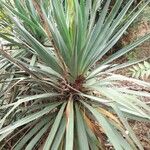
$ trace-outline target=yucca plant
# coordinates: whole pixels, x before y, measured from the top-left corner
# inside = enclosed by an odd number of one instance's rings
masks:
[[[12,49],[1,47],[0,68],[0,90],[0,133],[1,149],[26,150],[34,149],[55,150],[60,149],[71,150],[75,149],[82,150],[90,150],[107,149],[107,144],[117,150],[144,150],[129,124],[130,119],[145,121],[150,121],[150,107],[145,102],[141,101],[141,97],[150,97],[149,93],[138,91],[138,92],[125,86],[124,83],[128,82],[149,88],[150,84],[139,80],[126,77],[122,75],[115,74],[116,70],[132,65],[137,62],[130,62],[113,65],[113,61],[130,51],[143,42],[150,38],[150,33],[129,45],[121,49],[104,59],[103,57],[117,42],[133,21],[148,4],[150,0],[145,3],[140,3],[125,19],[124,17],[132,4],[134,0],[129,0],[122,10],[121,8],[123,0],[116,0],[115,5],[110,8],[111,0],[104,1],[100,0],[46,0],[42,1],[28,0],[12,0],[11,5],[3,1],[1,4],[12,20],[13,24],[12,31],[9,36],[0,35],[14,45]]]

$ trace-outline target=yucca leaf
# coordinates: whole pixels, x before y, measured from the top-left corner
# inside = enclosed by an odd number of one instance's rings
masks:
[[[7,137],[7,136],[11,134],[12,131],[9,131],[4,134],[0,135],[0,141],[1,141]]]
[[[130,51],[134,48],[141,44],[145,41],[149,39],[150,38],[150,34],[148,34],[145,36],[140,38],[131,44],[123,48],[119,51],[110,56],[108,59],[103,62],[103,64],[107,64],[120,57],[126,53]]]
[[[21,150],[24,146],[37,132],[46,124],[48,124],[46,123],[50,120],[48,118],[44,118],[44,119],[35,125],[22,139],[18,141],[18,143],[14,146],[14,150]]]
[[[119,109],[116,104],[114,104],[112,105],[115,110],[115,111],[124,125],[126,129],[127,132],[128,130],[129,134],[137,145],[140,150],[144,150],[143,149],[142,145],[141,145],[139,140],[137,138],[135,134],[129,125],[127,121],[123,115],[123,114]]]
[[[102,27],[106,16],[108,12],[108,8],[110,4],[110,0],[108,0],[105,5],[105,6],[102,11],[99,19],[97,23],[91,32],[87,39],[87,42],[85,46],[85,50],[83,52],[82,50],[79,56],[79,62],[81,58],[81,62],[80,67],[81,67],[83,63],[86,64],[84,62],[87,57],[88,54],[89,56],[90,52],[90,48],[94,48],[92,47],[95,46],[95,43],[99,37],[101,33]]]
[[[112,24],[109,29],[110,33],[109,31],[108,34],[107,33],[104,39],[104,41],[106,41],[110,38],[111,38],[112,33],[113,33],[118,25],[125,15],[127,11],[128,11],[130,7],[133,2],[133,0],[130,0],[125,6],[123,9],[114,20]],[[98,57],[99,59],[110,50],[115,43],[115,41],[116,40],[117,42],[117,38],[114,38],[116,39],[114,41],[113,37],[109,42],[107,46],[105,46],[107,47],[103,49],[99,48],[96,49],[99,49],[98,54],[96,53],[95,55],[97,60]],[[113,41],[113,43],[110,42]],[[109,44],[110,43],[112,44]]]
[[[42,137],[45,132],[47,131],[51,124],[52,123],[47,123],[36,135],[36,136],[32,138],[32,139],[26,147],[25,150],[32,150],[38,142]]]
[[[23,13],[19,12],[14,9],[9,5],[5,3],[4,5],[6,9],[7,11],[8,9],[8,13],[9,12],[13,15],[17,15],[19,17],[24,20],[24,22],[30,26],[30,29],[31,27],[33,31],[34,29],[34,28],[41,32],[43,35],[44,33],[44,31],[42,27],[39,23],[35,22],[33,22],[29,19],[31,18],[29,18]]]
[[[46,94],[41,94],[30,96],[23,98],[20,99],[16,102],[9,104],[8,104],[5,106],[1,106],[0,109],[2,109],[17,105],[18,106],[22,103],[28,102],[34,100],[48,98],[58,96],[60,95],[56,93],[44,93]]]
[[[5,127],[1,129],[0,130],[0,134],[4,134],[9,131],[11,131],[11,132],[15,129],[32,121],[35,120],[40,117],[48,113],[59,105],[61,104],[59,102],[58,104],[54,104],[50,106],[46,107],[42,110],[38,112],[31,115],[25,117],[17,121],[11,125]]]
[[[138,104],[138,100],[136,101],[136,97],[124,94],[122,94],[118,92],[112,88],[105,88],[95,87],[96,91],[97,90],[103,94],[107,97],[113,101],[115,101],[117,103],[121,104],[121,105],[126,107],[127,108],[133,109],[134,111],[140,113],[142,115],[144,116],[142,117],[149,118],[149,116],[140,108],[141,104]],[[149,107],[143,104],[142,106],[143,106],[145,110],[149,111]],[[109,89],[109,93],[111,93],[110,95],[105,91],[108,91]],[[134,103],[136,102],[136,105],[133,105],[133,103]],[[139,101],[139,103],[143,103],[141,102]]]
[[[96,96],[84,94],[82,92],[80,95],[93,100],[94,101],[104,104],[107,104],[108,102],[108,104],[112,102],[111,100],[101,98]]]
[[[139,85],[144,87],[148,87],[149,88],[150,87],[150,83],[146,82],[136,79],[132,78],[117,74],[109,73],[110,76],[109,76],[104,79],[101,80],[104,81],[110,81],[108,82],[115,81],[127,81],[133,83],[135,83]]]
[[[61,108],[57,115],[57,116],[54,122],[50,132],[44,145],[44,149],[50,149],[52,143],[54,139],[56,133],[60,125],[60,124],[63,114],[64,108],[65,110],[66,103],[64,103]]]
[[[23,39],[25,39],[29,47],[29,49],[32,45],[32,49],[37,52],[46,63],[49,64],[50,68],[51,66],[53,70],[56,70],[56,68],[58,72],[60,71],[61,73],[61,69],[57,62],[55,57],[54,56],[53,57],[51,53],[47,51],[45,47],[34,38],[23,26],[19,23],[17,19],[13,18],[13,20],[17,27],[18,32],[20,32],[20,35],[21,33]]]
[[[14,106],[4,115],[5,116],[1,118],[0,123],[0,129],[2,127],[7,117],[21,104],[32,100],[36,100],[42,98],[46,98],[52,96],[52,97],[56,95],[54,94],[55,95],[51,94],[53,95],[49,94],[43,94],[39,95],[27,97],[23,99],[21,99],[14,103],[12,103],[0,108],[1,109],[8,108],[6,107]]]
[[[76,113],[76,117],[77,127],[76,125],[77,130],[77,134],[79,146],[79,150],[89,150],[89,146],[88,142],[87,135],[84,124],[82,116],[77,104],[75,106]]]
[[[104,130],[110,141],[113,145],[115,149],[121,150],[123,148],[120,142],[119,141],[120,138],[119,137],[116,132],[116,130],[114,133],[114,130],[112,126],[103,115],[99,113],[93,108],[89,105],[83,102],[82,102],[85,107],[93,114],[97,121],[98,121],[99,125],[101,125]]]
[[[147,5],[150,2],[147,2],[144,6],[140,7],[142,8],[138,10],[125,25],[121,28],[119,32],[118,31],[114,37],[112,37],[112,39],[110,40],[110,44],[112,40],[112,42],[115,42],[116,39],[116,43],[120,37],[129,26],[133,21],[139,14]],[[88,59],[85,60],[90,63],[91,63],[91,65],[103,56],[113,45],[112,46],[107,48],[107,47],[105,49],[105,46],[108,46],[104,43],[103,44],[101,43],[100,42],[100,46],[97,51],[99,52],[100,51],[103,53],[99,55],[96,53],[95,55],[95,52],[93,53],[96,58],[94,60],[93,55],[89,57],[89,58],[91,57],[93,61],[92,62]],[[123,50],[119,50],[118,53],[122,54],[121,56],[125,54],[127,52],[134,48],[134,47],[131,48],[130,46],[130,50],[128,49],[127,49],[128,51],[125,50],[125,47],[123,52]],[[124,13],[121,15],[125,15],[125,12],[124,11],[127,11],[132,2],[133,1],[129,1],[129,2],[126,6],[128,7],[124,9],[122,13]],[[118,58],[119,57],[115,57],[111,62],[111,57],[114,57],[112,56],[114,55],[110,56],[110,58],[108,58],[108,62],[106,63],[112,62],[113,60]],[[142,42],[143,39],[140,40],[142,41],[138,40],[140,41],[137,40],[137,44],[136,46],[134,45],[135,47],[139,45],[142,44],[139,42]],[[145,41],[146,40],[149,39],[149,35],[148,38],[146,35],[145,37]],[[120,17],[118,14],[118,18],[123,16],[120,15]],[[107,36],[110,32],[107,34],[106,34]],[[108,44],[109,46],[109,43]]]
[[[59,148],[60,144],[64,137],[63,137],[65,132],[66,122],[64,115],[61,121],[60,126],[57,132],[54,140],[52,145],[51,149],[54,150]]]
[[[71,98],[70,99],[68,102],[66,110],[66,137],[65,150],[72,150],[73,148],[74,134],[74,113],[73,102]]]
[[[85,122],[85,126],[88,137],[88,139],[89,145],[91,149],[98,150],[98,146],[99,147],[101,148],[100,144],[98,140],[93,132],[88,126],[86,123],[88,122]]]

